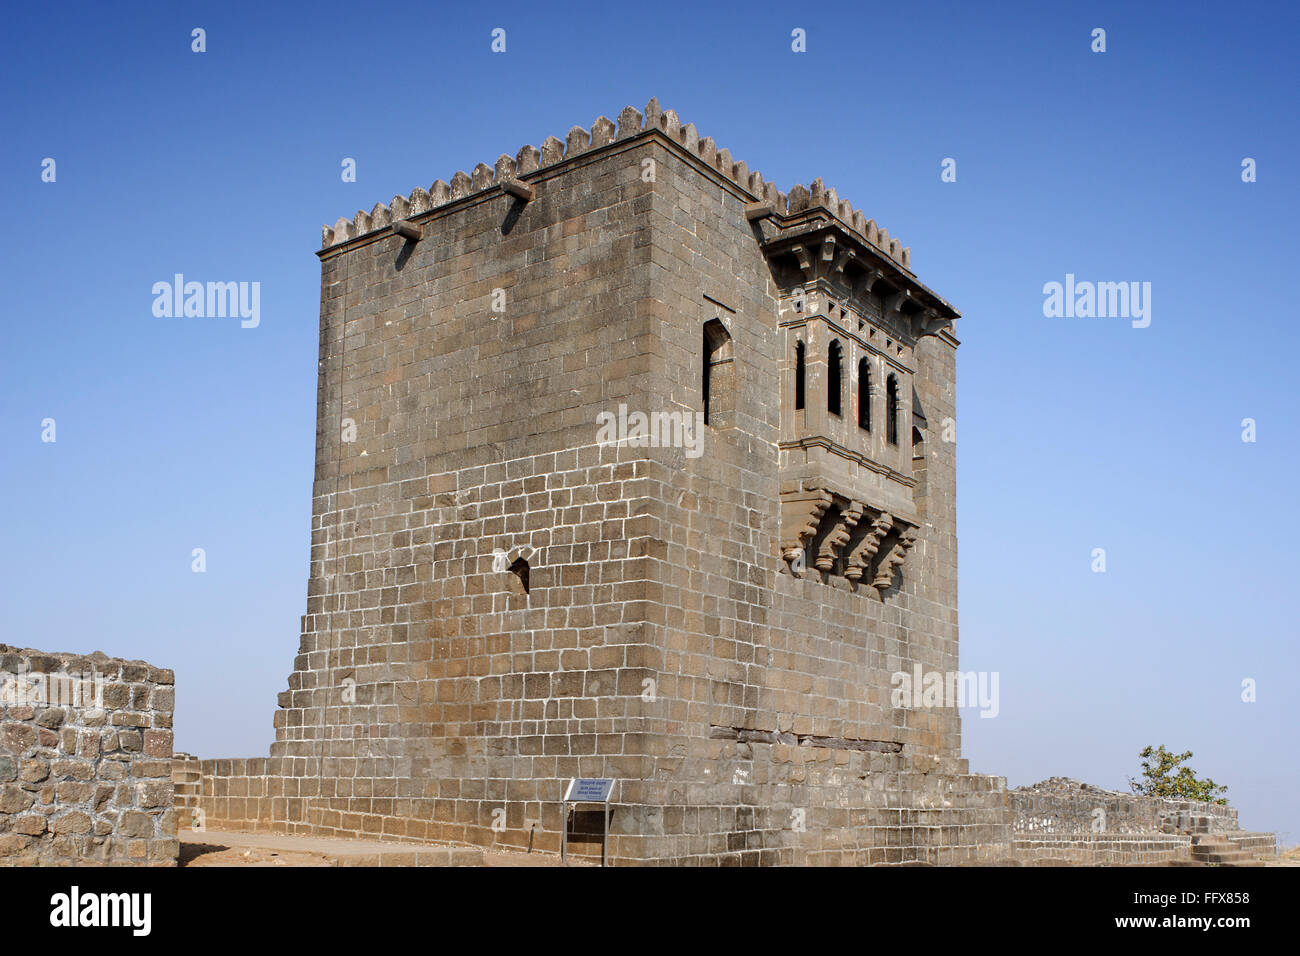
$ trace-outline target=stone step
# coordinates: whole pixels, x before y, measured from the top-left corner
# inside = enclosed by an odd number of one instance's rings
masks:
[[[1227,866],[1252,865],[1257,862],[1249,853],[1233,848],[1229,844],[1227,848],[1196,846],[1192,847],[1191,855],[1192,861]]]
[[[1235,833],[1226,833],[1222,835],[1238,849],[1245,852],[1255,859],[1274,859],[1277,854],[1277,843],[1275,834],[1246,831],[1240,831]]]
[[[1230,857],[1206,856],[1204,857],[1196,857],[1196,861],[1200,864],[1213,864],[1217,866],[1245,866],[1259,862],[1247,856],[1239,857]]]

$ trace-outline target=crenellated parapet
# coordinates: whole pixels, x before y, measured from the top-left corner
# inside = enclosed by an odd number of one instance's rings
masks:
[[[642,112],[628,105],[614,121],[602,116],[588,129],[574,125],[563,139],[550,136],[538,147],[526,144],[513,157],[503,153],[492,166],[480,162],[469,174],[458,170],[448,183],[438,179],[428,190],[418,187],[408,196],[395,196],[388,204],[378,203],[368,212],[360,210],[351,218],[341,217],[332,226],[322,226],[322,250],[381,231],[463,198],[495,189],[522,198],[518,184],[524,179],[567,160],[656,130],[747,193],[751,202],[747,214],[751,220],[770,217],[778,219],[819,211],[835,220],[896,267],[911,275],[910,249],[829,188],[818,178],[810,186],[796,185],[786,194],[743,161],[734,159],[729,149],[719,148],[711,137],[701,136],[693,123],[683,124],[675,111],[662,109],[654,97]]]

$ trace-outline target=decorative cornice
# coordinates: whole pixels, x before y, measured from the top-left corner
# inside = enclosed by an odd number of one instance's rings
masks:
[[[780,451],[813,448],[822,448],[862,466],[872,471],[883,475],[911,489],[916,485],[915,479],[899,472],[835,441],[824,435],[812,435],[793,440],[777,442]]]
[[[865,236],[849,228],[824,209],[815,209],[793,218],[772,217],[776,228],[762,230],[761,245],[769,260],[785,259],[798,268],[801,284],[824,283],[841,287],[853,298],[861,299],[869,293],[879,293],[882,302],[884,317],[910,330],[916,338],[950,331],[952,322],[961,315],[953,306],[918,280],[908,267],[890,259]]]

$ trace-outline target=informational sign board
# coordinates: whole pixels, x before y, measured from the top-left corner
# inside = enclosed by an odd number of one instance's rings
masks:
[[[614,779],[584,778],[572,778],[569,783],[564,798],[564,802],[588,802],[605,803],[610,799],[614,783]]]
[[[607,778],[571,778],[567,786],[563,799],[562,863],[567,866],[567,846],[569,826],[569,812],[571,804],[586,803],[598,803],[604,805],[604,831],[602,837],[601,866],[606,865],[609,830],[610,802],[616,780]]]

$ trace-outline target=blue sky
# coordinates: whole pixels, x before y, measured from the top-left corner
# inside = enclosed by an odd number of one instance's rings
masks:
[[[6,90],[0,184],[10,225],[0,233],[6,296],[0,335],[1,640],[24,646],[140,657],[178,672],[177,747],[209,757],[265,754],[277,692],[286,687],[305,604],[314,437],[320,225],[433,181],[655,96],[785,190],[819,176],[910,246],[919,277],[958,307],[962,668],[1000,672],[1000,716],[965,716],[965,750],[974,770],[1006,774],[1013,786],[1060,774],[1122,790],[1147,743],[1195,752],[1194,769],[1228,785],[1244,825],[1300,840],[1296,614],[1296,311],[1293,303],[1297,78],[1294,4],[1036,4],[460,5],[321,3],[308,4],[42,4],[9,9],[0,48]],[[151,286],[174,275],[261,283],[261,324],[155,318]],[[1082,280],[1151,282],[1151,326],[1138,330],[1121,318],[1044,318],[1043,286],[1070,273]],[[341,182],[342,158],[357,159],[357,183]],[[207,573],[190,572],[192,548],[206,549]],[[493,27],[506,29],[506,53],[489,51]],[[206,29],[207,53],[191,52],[192,28]],[[957,182],[940,182],[940,162],[956,159]],[[791,52],[792,29],[807,31],[807,53]],[[42,419],[55,418],[57,442],[40,441]],[[1095,27],[1106,29],[1107,52],[1090,52]],[[1242,418],[1257,421],[1257,442],[1242,442]],[[1258,182],[1242,183],[1244,157],[1256,160]],[[1091,571],[1093,548],[1106,549],[1106,573]],[[41,182],[43,158],[56,160],[56,182]],[[1257,681],[1257,702],[1241,702],[1245,678]]]

